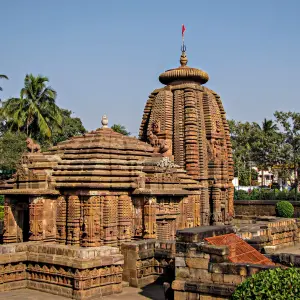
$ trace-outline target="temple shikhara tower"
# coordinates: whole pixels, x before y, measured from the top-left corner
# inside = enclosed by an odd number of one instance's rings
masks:
[[[233,175],[233,164],[228,124],[223,106],[219,95],[203,85],[210,79],[205,71],[187,66],[188,59],[183,45],[180,61],[181,65],[177,68],[166,71],[159,76],[160,82],[167,86],[155,90],[151,93],[145,107],[139,135],[140,139],[151,144],[157,153],[174,158],[174,163],[186,170],[188,175],[201,184],[201,225],[229,223],[233,216],[233,197],[234,191],[232,183]]]

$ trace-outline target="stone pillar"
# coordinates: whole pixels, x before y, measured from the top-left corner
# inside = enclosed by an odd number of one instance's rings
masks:
[[[56,224],[57,228],[56,241],[61,244],[65,244],[66,242],[66,231],[67,217],[66,219],[67,207],[66,200],[65,196],[59,196],[57,200],[57,213]]]
[[[29,218],[30,218],[29,222],[30,230],[29,229],[30,235],[29,240],[34,241],[42,241],[44,237],[44,228],[43,223],[44,215],[43,217],[44,206],[44,202],[42,198],[40,197],[32,197],[30,198],[29,211]]]
[[[83,230],[82,237],[81,246],[88,247],[96,247],[101,245],[101,240],[100,233],[101,235],[100,216],[100,196],[90,196],[83,204],[83,225],[82,232]]]
[[[68,197],[67,210],[67,244],[70,245],[79,245],[80,243],[80,201],[78,197],[79,196],[70,196]]]
[[[46,198],[42,201],[44,201],[43,221],[44,229],[44,242],[52,242],[56,240],[56,215],[57,209],[56,205],[57,205],[56,199]]]
[[[184,93],[185,111],[185,152],[186,166],[187,174],[195,178],[198,178],[200,174],[199,171],[199,156],[198,135],[198,131],[197,112],[195,94],[193,89],[187,88]]]
[[[104,240],[104,244],[107,245],[113,246],[117,246],[117,235],[118,209],[118,200],[116,196],[111,196],[109,195],[104,197],[103,210],[103,222]]]
[[[14,206],[12,203],[11,199],[6,196],[5,195],[4,210],[4,215],[3,234],[3,243],[16,243],[17,241],[17,230],[18,232],[17,226],[17,222],[16,222],[14,214],[13,215]]]
[[[57,215],[56,206],[56,200],[50,198],[40,197],[30,197],[29,202],[30,202],[29,207],[29,234],[30,232],[29,240],[33,241],[37,241],[52,242],[56,240],[56,213]]]
[[[200,195],[194,195],[189,197],[193,198],[192,199],[193,209],[193,215],[194,213],[193,220],[194,222],[193,227],[196,227],[201,226],[201,210]]]
[[[144,204],[144,200],[142,196],[134,196],[136,197],[132,198],[133,204],[133,217],[132,221],[133,227],[133,236],[136,238],[142,238],[143,234],[143,216]]]
[[[224,220],[222,219],[221,206],[221,190],[219,186],[220,185],[215,184],[212,188],[212,194],[213,216],[213,225],[219,225],[223,224]]]
[[[132,208],[132,203],[131,198],[127,195],[120,195],[118,201],[118,236],[119,244],[126,242],[131,240],[132,230],[132,223],[133,219]]]
[[[201,190],[201,199],[200,203],[201,209],[201,224],[202,226],[206,226],[210,225],[210,205],[209,200],[210,202],[209,196],[209,192],[208,181],[203,181],[205,182],[202,182],[203,187],[199,190]]]
[[[157,236],[156,231],[157,224],[156,226],[156,208],[157,204],[156,197],[152,196],[146,196],[144,199],[144,223],[143,238],[150,239],[150,238],[154,238],[154,240]]]

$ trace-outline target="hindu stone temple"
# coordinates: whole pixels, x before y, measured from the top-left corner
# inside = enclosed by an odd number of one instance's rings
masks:
[[[202,294],[209,299],[228,299],[237,284],[247,277],[263,268],[252,268],[249,263],[259,263],[273,268],[273,263],[235,235],[236,229],[233,225],[233,165],[228,125],[220,97],[214,92],[203,85],[208,81],[208,74],[200,69],[188,67],[186,53],[182,51],[179,67],[162,73],[158,78],[165,86],[151,92],[145,107],[141,125],[139,139],[117,133],[108,127],[107,116],[102,117],[102,127],[80,136],[76,136],[43,152],[31,139],[27,140],[28,152],[23,155],[13,177],[1,186],[1,194],[5,195],[3,239],[4,245],[0,247],[0,291],[22,288],[31,288],[76,299],[85,299],[122,292],[125,283],[135,287],[141,287],[160,279],[167,281],[175,293],[175,299],[202,299]],[[255,243],[257,235],[267,232],[269,238],[290,242],[300,238],[297,225],[294,221],[279,220],[280,226],[289,229],[279,235],[273,230],[257,225],[251,237]],[[248,237],[249,233],[244,230],[239,237]],[[264,240],[259,247],[271,244]]]

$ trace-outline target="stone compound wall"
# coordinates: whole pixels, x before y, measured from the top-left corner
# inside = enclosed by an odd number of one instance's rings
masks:
[[[142,287],[148,284],[152,283],[158,279],[171,282],[174,278],[174,269],[175,247],[175,241],[142,240],[123,244],[121,245],[121,251],[124,256],[124,262],[123,281],[129,282],[130,286],[137,287]]]
[[[292,219],[271,217],[252,217],[250,218],[246,216],[239,219],[235,219],[235,222],[237,225],[238,230],[236,234],[243,239],[249,244],[259,251],[266,253],[271,253],[277,250],[285,247],[292,246],[300,242],[300,221],[296,219]]]
[[[87,299],[96,295],[108,295],[122,292],[123,255],[119,254],[119,249],[106,246],[86,249],[60,245],[29,242],[27,243],[19,243],[2,246],[0,250],[0,291],[4,291],[21,288],[30,288],[75,299]]]
[[[172,288],[174,291],[174,300],[180,300],[197,299],[214,300],[229,299],[231,295],[239,284],[248,277],[262,270],[274,267],[272,266],[257,265],[245,264],[235,264],[229,261],[228,257],[229,253],[229,249],[224,246],[218,246],[206,245],[198,239],[193,238],[197,235],[187,235],[181,234],[176,244],[175,271],[175,279],[172,284]]]
[[[275,209],[276,203],[280,201],[281,200],[235,200],[234,203],[235,216],[276,216],[276,212]],[[289,202],[293,204],[295,210],[294,215],[294,217],[300,217],[300,201],[291,201]]]

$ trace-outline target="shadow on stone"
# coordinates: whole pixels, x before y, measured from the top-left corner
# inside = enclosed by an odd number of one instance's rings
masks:
[[[167,283],[168,284],[163,283],[161,280],[157,280],[157,281],[142,288],[141,287],[142,291],[139,294],[150,299],[157,300],[173,300],[174,298],[174,293],[172,289],[171,288],[171,284]]]

